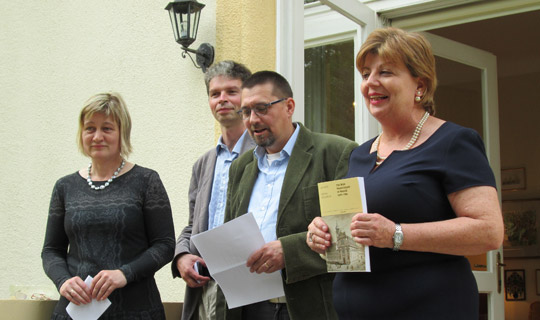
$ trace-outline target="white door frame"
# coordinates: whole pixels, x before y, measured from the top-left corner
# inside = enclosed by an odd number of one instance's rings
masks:
[[[435,55],[450,60],[473,67],[480,70],[481,74],[482,90],[482,103],[483,137],[491,167],[495,174],[500,200],[500,155],[498,97],[497,88],[497,67],[496,56],[488,52],[448,39],[428,33],[423,33],[431,44]],[[504,292],[497,285],[501,279],[500,269],[497,259],[499,253],[502,258],[502,247],[497,250],[487,252],[487,271],[473,271],[480,292],[488,294],[488,320],[504,320]]]
[[[382,26],[382,22],[377,16],[376,12],[366,5],[355,0],[319,0],[322,4],[327,6],[334,11],[349,19],[349,21],[337,17],[337,21],[342,21],[341,24],[350,23],[354,23],[356,34],[354,38],[354,58],[359,50],[361,45],[370,33],[375,29]],[[354,75],[355,105],[355,139],[359,144],[378,134],[379,130],[379,124],[370,114],[361,93],[360,86],[361,81],[360,73],[355,70]],[[357,66],[354,60],[353,65]]]
[[[276,71],[285,77],[291,85],[296,105],[293,117],[293,121],[297,121],[304,122],[304,21],[304,6],[303,1],[276,0]]]
[[[276,45],[276,70],[289,80],[294,93],[296,105],[293,121],[304,121],[304,46],[313,46],[351,39],[355,41],[354,50],[358,51],[362,42],[372,30],[380,26],[379,22],[374,11],[356,0],[322,0],[326,5],[319,4],[307,5],[305,10],[303,3],[299,1],[277,0],[277,8],[277,20]],[[359,86],[355,86],[355,141],[362,142],[378,134],[378,123],[368,112],[361,94]],[[354,82],[359,84],[361,80],[358,72],[354,72]],[[346,14],[349,19],[343,19],[342,13]]]
[[[380,0],[372,2],[373,6],[377,6],[377,12],[384,20],[390,20],[392,26],[413,31],[421,31],[461,24],[503,16],[537,10],[540,10],[540,2],[537,0],[502,0],[494,1],[472,0],[455,0],[451,1],[443,0],[418,0],[414,1],[402,0]]]

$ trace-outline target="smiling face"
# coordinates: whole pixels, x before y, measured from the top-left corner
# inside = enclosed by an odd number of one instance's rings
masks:
[[[215,119],[223,126],[227,127],[239,124],[242,120],[241,116],[236,113],[240,108],[242,80],[238,79],[234,79],[224,76],[215,76],[209,83],[209,102],[210,108]]]
[[[398,116],[403,113],[410,114],[415,106],[415,95],[417,91],[423,92],[424,88],[421,80],[412,76],[407,68],[402,62],[390,63],[385,61],[378,55],[370,53],[366,57],[363,65],[360,69],[362,77],[361,91],[371,114],[378,119],[387,115]]]
[[[291,97],[269,107],[265,115],[258,115],[253,111],[248,118],[244,119],[244,123],[250,134],[256,143],[260,146],[265,148],[268,153],[276,153],[281,151],[294,131],[292,123],[292,115],[294,111],[294,101]],[[265,104],[284,98],[273,95],[273,85],[270,83],[265,83],[249,88],[242,89],[242,107],[251,108],[257,104]]]
[[[112,116],[107,116],[103,113],[97,112],[90,117],[85,119],[83,124],[82,137],[83,151],[94,160],[98,160],[105,161],[109,160],[116,161],[120,156],[120,133],[118,125],[113,119]]]

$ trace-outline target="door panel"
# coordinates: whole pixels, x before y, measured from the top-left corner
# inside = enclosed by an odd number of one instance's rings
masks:
[[[435,97],[437,117],[451,121],[478,130],[484,141],[489,161],[496,177],[498,189],[500,191],[500,166],[498,112],[496,57],[490,53],[428,33],[423,33],[432,44],[436,59],[439,84]],[[469,257],[481,296],[482,309],[488,312],[480,318],[492,320],[504,320],[504,299],[502,288],[498,286],[500,279],[500,268],[497,256],[502,256],[502,247],[484,255]]]
[[[356,0],[324,0],[325,5],[317,4],[306,5],[304,12],[304,45],[306,57],[319,48],[342,47],[339,49],[348,50],[341,46],[345,43],[351,43],[352,50],[351,55],[343,58],[342,63],[351,66],[351,69],[341,76],[346,77],[341,80],[350,90],[349,94],[353,95],[352,104],[349,98],[345,98],[338,103],[345,108],[344,112],[350,115],[350,111],[354,111],[353,118],[347,121],[354,123],[354,135],[347,133],[342,135],[355,140],[360,143],[378,134],[378,123],[369,113],[366,107],[360,91],[361,77],[354,67],[355,63],[355,56],[359,49],[363,40],[379,23],[373,10]],[[306,106],[302,108],[301,114],[304,115],[300,121],[309,121],[305,113],[322,112],[314,110],[308,111],[310,99],[306,98]],[[319,75],[312,74],[304,76],[305,82],[317,83],[322,81]],[[328,70],[327,76],[335,75],[342,71],[334,70]],[[329,61],[323,60],[318,63],[329,65]],[[314,89],[305,87],[305,94]],[[309,61],[304,61],[306,73]],[[327,113],[328,117],[332,117],[335,113]],[[312,79],[313,75],[320,78]],[[346,128],[351,128],[349,123]],[[345,17],[341,14],[346,13]]]
[[[339,135],[354,140],[355,136],[354,105],[354,45],[353,40],[313,47],[305,49],[305,106],[305,125],[313,131],[330,133]]]

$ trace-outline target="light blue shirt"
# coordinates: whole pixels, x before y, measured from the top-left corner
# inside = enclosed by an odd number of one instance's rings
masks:
[[[215,228],[223,224],[224,220],[224,215],[226,203],[227,190],[229,177],[229,170],[232,162],[239,156],[244,139],[247,133],[247,129],[236,143],[232,151],[229,151],[228,147],[223,142],[222,136],[219,139],[216,147],[217,155],[212,186],[211,197],[209,207],[208,230]]]
[[[300,126],[296,125],[295,131],[279,154],[279,158],[270,164],[268,160],[268,156],[264,148],[257,146],[253,152],[258,161],[259,173],[253,189],[251,195],[248,212],[252,212],[259,227],[266,243],[277,239],[276,232],[276,227],[279,202],[285,174],[292,151],[298,136]]]

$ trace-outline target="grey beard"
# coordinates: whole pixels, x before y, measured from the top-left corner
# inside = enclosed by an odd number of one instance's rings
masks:
[[[261,147],[266,148],[274,144],[275,143],[275,139],[273,135],[271,135],[266,138],[267,139],[262,140],[259,138],[254,137],[254,139],[257,145]]]

